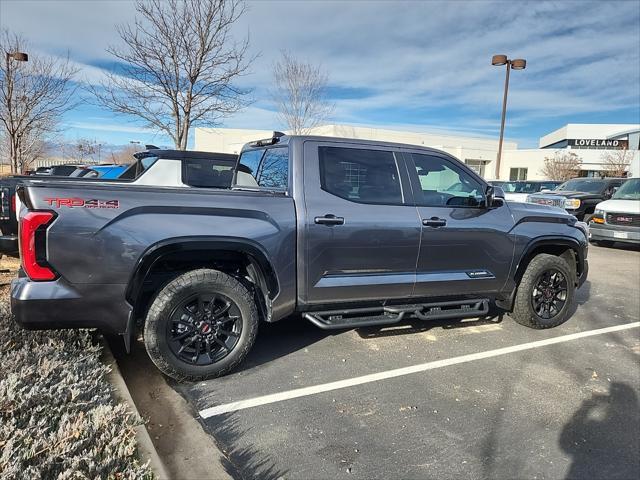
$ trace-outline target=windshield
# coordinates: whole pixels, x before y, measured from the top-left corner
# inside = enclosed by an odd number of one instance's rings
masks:
[[[640,178],[634,178],[626,181],[616,192],[612,197],[613,199],[636,200],[640,200]]]
[[[598,179],[572,179],[560,185],[556,190],[563,191],[574,191],[590,193],[599,193],[603,191],[605,186],[606,186],[606,182]]]
[[[511,193],[534,193],[540,191],[541,187],[541,183],[520,181],[518,182],[512,182],[508,185],[512,188],[507,192]]]
[[[515,192],[516,184],[516,182],[502,182],[502,184],[497,186],[500,186],[505,193],[511,193]]]

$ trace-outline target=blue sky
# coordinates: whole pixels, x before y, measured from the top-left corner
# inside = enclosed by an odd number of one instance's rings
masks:
[[[416,131],[442,130],[494,137],[498,134],[504,73],[504,69],[490,66],[491,55],[499,53],[527,59],[527,70],[512,73],[506,136],[524,147],[535,147],[539,137],[567,123],[640,123],[640,2],[634,0],[615,2],[554,1],[550,2],[419,1],[407,2],[363,1],[248,1],[249,10],[236,27],[237,38],[249,34],[252,53],[260,55],[239,85],[253,89],[254,104],[224,121],[223,126],[238,128],[281,129],[267,93],[271,86],[272,64],[283,48],[301,59],[321,64],[330,77],[330,93],[337,107],[331,123],[371,125]],[[112,60],[104,49],[119,42],[114,25],[131,21],[136,12],[129,0],[108,1],[0,0],[0,25],[22,33],[31,41],[31,54],[64,55],[68,50],[86,82],[97,83]],[[170,146],[170,141],[129,118],[117,116],[90,103],[88,99],[63,119],[64,135],[71,140],[78,137],[94,139],[102,143],[124,144],[132,140]]]

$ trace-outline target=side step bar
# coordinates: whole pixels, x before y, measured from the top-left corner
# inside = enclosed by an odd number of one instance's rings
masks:
[[[405,317],[414,316],[421,320],[430,320],[456,318],[466,318],[486,315],[489,310],[489,299],[474,299],[470,300],[418,304],[386,306],[367,308],[362,308],[306,313],[302,316],[317,326],[323,329],[332,329],[355,328],[370,326],[388,325],[398,323]]]

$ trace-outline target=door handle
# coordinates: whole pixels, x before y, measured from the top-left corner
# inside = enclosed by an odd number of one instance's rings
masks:
[[[332,226],[333,225],[344,225],[344,217],[338,217],[332,214],[327,214],[324,216],[318,216],[314,218],[314,223],[319,224]]]
[[[432,217],[429,219],[423,219],[421,223],[425,226],[436,227],[446,226],[446,219],[444,219],[436,217]]]

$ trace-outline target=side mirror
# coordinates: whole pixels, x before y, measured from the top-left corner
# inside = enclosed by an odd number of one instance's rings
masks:
[[[494,206],[501,206],[505,199],[505,195],[501,187],[494,186],[488,185],[485,191],[485,207],[490,208]]]

